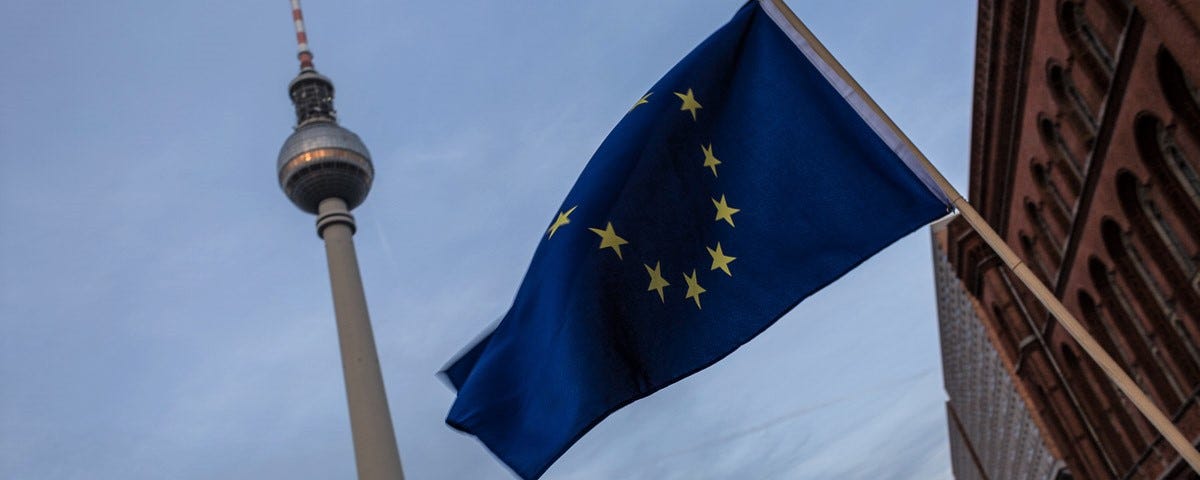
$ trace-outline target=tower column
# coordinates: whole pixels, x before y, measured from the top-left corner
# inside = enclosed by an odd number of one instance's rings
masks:
[[[403,479],[403,475],[385,390],[352,237],[355,231],[355,224],[345,202],[339,198],[328,198],[319,203],[316,233],[324,239],[330,277],[358,475],[359,480],[392,480]]]

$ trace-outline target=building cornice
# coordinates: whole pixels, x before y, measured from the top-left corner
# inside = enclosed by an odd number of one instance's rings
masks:
[[[1001,236],[1006,236],[1014,161],[1018,145],[1014,140],[1020,137],[1021,120],[1023,115],[1032,37],[1036,19],[1038,0],[981,0],[978,16],[973,108],[969,200]]]

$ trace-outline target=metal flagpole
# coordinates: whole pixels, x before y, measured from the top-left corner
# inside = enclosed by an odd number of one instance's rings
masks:
[[[1075,340],[1158,431],[1196,472],[1200,472],[1200,454],[1195,447],[1086,330],[1045,285],[1033,273],[994,230],[948,181],[817,39],[782,0],[759,0],[763,2],[770,2],[783,14],[794,29],[811,45],[814,50],[861,98],[913,152],[937,185],[948,197],[966,221]]]

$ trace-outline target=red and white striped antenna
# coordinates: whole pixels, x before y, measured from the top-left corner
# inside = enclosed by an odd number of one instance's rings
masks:
[[[292,14],[294,22],[298,47],[298,56],[302,70],[309,70],[314,69],[312,61],[313,55],[309,49],[303,17],[299,0],[291,0]]]

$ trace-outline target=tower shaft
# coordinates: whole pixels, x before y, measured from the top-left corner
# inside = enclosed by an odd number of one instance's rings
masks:
[[[331,283],[358,476],[359,480],[403,480],[403,475],[392,423],[353,241],[354,219],[342,199],[330,198],[320,202],[317,221],[317,232],[324,240]]]

